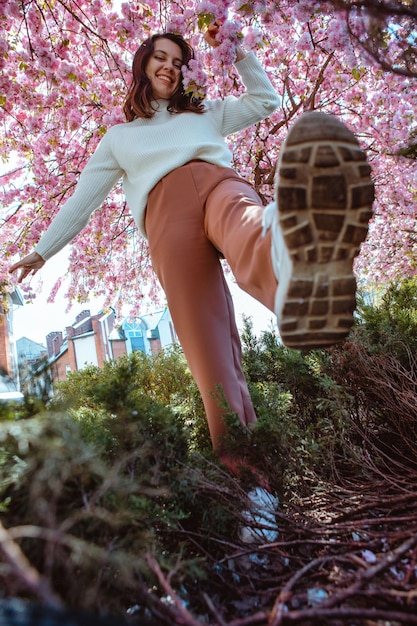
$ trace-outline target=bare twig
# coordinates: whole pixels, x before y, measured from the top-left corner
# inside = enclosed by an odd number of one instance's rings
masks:
[[[146,556],[146,560],[149,566],[155,574],[162,588],[168,595],[174,604],[181,618],[181,624],[188,626],[202,626],[202,622],[196,620],[186,608],[182,600],[177,595],[163,573],[157,561],[149,552]]]
[[[62,605],[61,601],[50,588],[47,582],[31,564],[23,552],[18,544],[14,541],[9,532],[0,521],[0,547],[4,554],[6,559],[24,585],[34,593],[43,603],[59,609]]]

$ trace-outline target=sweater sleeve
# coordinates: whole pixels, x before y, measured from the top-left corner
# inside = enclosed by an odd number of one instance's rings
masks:
[[[222,109],[221,132],[224,137],[230,134],[241,130],[266,118],[277,109],[281,102],[281,99],[276,92],[262,66],[254,54],[251,51],[248,55],[236,63],[235,66],[239,73],[246,88],[246,92],[238,97],[232,96],[228,96],[222,101],[217,101],[212,104],[221,103]]]
[[[119,166],[112,152],[111,145],[112,130],[111,128],[101,141],[96,150],[90,158],[80,176],[73,194],[61,208],[36,246],[35,251],[47,260],[57,253],[79,233],[87,223],[92,212],[101,205],[117,181],[124,175],[124,171]]]

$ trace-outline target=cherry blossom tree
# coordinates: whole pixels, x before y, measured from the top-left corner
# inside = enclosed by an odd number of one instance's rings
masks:
[[[417,74],[417,34],[416,30],[417,18],[417,3],[412,0],[332,0],[332,6],[336,9],[344,12],[349,32],[360,46],[383,68],[392,72],[416,78]],[[365,17],[367,28],[358,30],[354,25],[361,16]]]
[[[360,278],[378,283],[400,276],[415,274],[417,265],[417,124],[416,53],[417,10],[415,2],[395,0],[337,0],[327,2],[310,0],[244,0],[124,1],[98,0],[0,0],[0,88],[2,174],[0,180],[0,232],[2,264],[0,279],[11,290],[15,278],[6,274],[9,263],[30,251],[75,187],[79,175],[101,138],[110,126],[123,121],[122,104],[129,80],[133,52],[150,33],[171,30],[185,35],[196,49],[198,58],[183,74],[187,89],[211,98],[240,93],[243,89],[233,63],[235,45],[239,42],[256,52],[282,99],[282,105],[269,119],[227,139],[234,154],[233,166],[254,185],[265,204],[272,198],[275,164],[282,141],[291,122],[305,110],[318,109],[340,116],[354,131],[369,155],[376,187],[375,213],[369,234],[355,265]],[[109,306],[130,303],[137,308],[145,294],[156,299],[159,291],[151,268],[146,241],[137,233],[119,184],[72,243],[69,258],[68,300],[86,301],[90,295],[104,295]],[[201,34],[214,18],[220,21],[219,48],[208,48]],[[23,286],[27,300],[34,297],[30,284]],[[61,286],[63,277],[58,275],[51,300]]]

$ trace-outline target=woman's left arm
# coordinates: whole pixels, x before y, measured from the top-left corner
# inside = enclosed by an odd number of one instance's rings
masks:
[[[211,102],[213,109],[221,109],[221,126],[220,130],[223,136],[239,131],[266,118],[280,106],[281,100],[270,81],[264,69],[253,53],[239,46],[236,49],[235,66],[246,88],[245,92],[238,97],[228,96],[222,101]],[[211,46],[216,47],[221,44],[215,39],[219,26],[213,23],[205,33],[205,39]]]
[[[235,62],[238,62],[246,57],[249,53],[250,52],[246,50],[240,46],[237,46],[236,51],[236,55]]]
[[[216,108],[221,116],[220,131],[224,137],[230,134],[244,129],[263,120],[273,113],[281,103],[281,99],[271,83],[264,69],[254,54],[250,52],[239,61],[236,61],[235,66],[238,71],[246,90],[239,96],[227,96],[221,101],[213,101],[213,114],[217,114]]]

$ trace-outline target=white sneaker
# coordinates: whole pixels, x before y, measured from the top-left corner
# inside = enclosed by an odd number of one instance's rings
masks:
[[[243,517],[248,526],[243,526],[240,530],[240,540],[245,543],[274,542],[278,537],[279,533],[275,517],[275,513],[279,503],[279,499],[262,487],[256,487],[247,493],[249,504],[248,510],[243,511]]]
[[[309,112],[300,117],[291,128],[281,150],[276,175],[276,203],[266,207],[264,229],[270,224],[272,228],[272,261],[278,284],[275,300],[275,311],[282,340],[289,348],[308,349],[326,347],[342,341],[348,334],[353,323],[353,314],[356,307],[356,282],[352,266],[366,237],[374,196],[374,186],[370,177],[370,166],[353,133],[335,117],[319,112]]]

